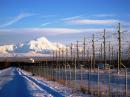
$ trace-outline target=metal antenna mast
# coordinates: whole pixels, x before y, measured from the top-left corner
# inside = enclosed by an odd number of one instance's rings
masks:
[[[95,37],[93,33],[93,37],[92,41],[93,45],[92,43],[93,51],[93,67],[95,70]]]
[[[118,59],[119,57],[118,62],[118,73],[119,75],[119,71],[121,64],[121,55],[122,57],[121,52],[121,34],[120,27],[120,23],[117,25],[119,26],[118,33],[118,51],[119,49],[118,54],[119,54],[118,57],[119,55]]]
[[[104,36],[103,34],[104,43],[103,41],[104,47],[104,67],[106,64],[106,32],[104,28]]]

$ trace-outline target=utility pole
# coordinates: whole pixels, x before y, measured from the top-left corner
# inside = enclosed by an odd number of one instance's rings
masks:
[[[84,64],[84,51],[82,49],[81,54],[82,54],[81,59],[82,62],[80,63]]]
[[[129,65],[130,55],[130,45],[129,43],[128,52],[128,63]]]
[[[110,40],[109,43],[109,64],[111,64],[111,49]]]
[[[56,65],[58,65],[58,53],[56,49]]]
[[[60,67],[61,63],[60,65],[61,61],[61,56],[60,55],[61,51],[60,53],[61,49],[59,47],[59,71],[58,69],[59,73],[58,71],[59,81],[60,79],[60,72],[61,74],[60,69]]]
[[[54,55],[55,57],[54,53],[55,55],[54,49],[52,53],[53,53],[53,57],[52,61],[53,59],[53,65],[54,63]]]
[[[101,63],[102,61],[102,42],[101,44]]]
[[[77,48],[77,65],[79,61],[79,41],[77,41],[77,46],[76,44]]]
[[[53,60],[51,68],[52,66],[52,71],[51,69],[52,73],[52,80],[54,77],[54,70],[55,58],[54,59],[55,55],[55,51],[53,49]]]
[[[96,61],[100,62],[101,58],[101,49],[99,47],[98,54],[98,60]]]
[[[87,57],[88,61],[87,59],[88,63],[89,64],[90,64],[89,61],[90,61],[89,52],[89,46],[87,49]]]
[[[72,52],[73,48],[73,44],[71,43],[70,49],[71,57],[72,65],[73,63],[73,50]]]
[[[93,33],[92,45],[93,51],[93,60],[92,65],[93,63],[93,68],[95,71],[95,37]]]
[[[112,66],[114,62],[114,54],[113,45],[112,47]]]
[[[65,59],[65,84],[67,87],[67,74],[66,70],[68,63],[67,59],[68,57],[68,50],[66,46],[65,52],[66,50]]]
[[[62,64],[64,64],[64,50],[60,51],[62,52]]]
[[[86,48],[86,41],[85,43],[86,39],[84,36],[84,40],[83,47],[84,45],[83,49],[84,47],[83,56],[84,66],[85,64],[85,56],[86,50],[85,52]]]
[[[58,67],[58,50],[56,50],[56,80],[58,80],[58,71],[57,73]]]
[[[68,59],[68,48],[66,46],[66,64],[68,64],[67,57]]]
[[[61,58],[60,54],[61,52],[60,53],[61,49],[59,47],[59,64],[60,66]]]
[[[120,23],[117,25],[119,26],[118,33],[118,49],[119,51],[118,52],[119,56],[118,59],[119,57],[118,62],[118,73],[119,75],[119,71],[121,64],[121,55],[122,57],[121,52],[121,36]]]
[[[103,34],[104,43],[103,41],[104,47],[104,67],[106,64],[106,32],[104,28],[104,36]]]

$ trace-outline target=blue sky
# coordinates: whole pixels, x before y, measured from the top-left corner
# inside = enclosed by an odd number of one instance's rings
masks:
[[[64,43],[68,43],[72,41],[75,41],[82,38],[84,36],[90,36],[91,38],[92,33],[97,33],[103,31],[102,29],[106,28],[108,30],[116,28],[117,23],[121,21],[121,23],[125,29],[129,29],[130,25],[130,0],[0,0],[0,44],[6,44],[13,43],[26,42],[32,39],[33,39],[44,36],[48,38],[49,40],[54,41],[60,41]]]

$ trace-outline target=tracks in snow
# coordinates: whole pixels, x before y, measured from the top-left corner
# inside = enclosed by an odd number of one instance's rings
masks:
[[[25,74],[19,69],[18,68],[19,75],[21,75],[30,83],[34,86],[40,91],[42,92],[37,95],[38,97],[40,94],[40,97],[47,97],[45,96],[50,97],[66,97],[62,95],[62,94],[50,87],[46,84],[43,82],[39,81],[34,78],[32,78],[32,77]],[[36,97],[36,94],[35,95]]]

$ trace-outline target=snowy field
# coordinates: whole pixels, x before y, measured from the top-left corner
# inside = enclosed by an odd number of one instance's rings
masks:
[[[57,81],[62,83],[63,85],[66,81],[67,83],[67,87],[75,88],[80,91],[82,86],[86,91],[86,93],[90,93],[94,95],[96,94],[97,96],[98,91],[101,93],[98,93],[104,97],[107,97],[110,93],[112,97],[124,97],[126,92],[126,84],[125,73],[124,69],[121,70],[118,76],[117,71],[116,69],[111,69],[110,71],[106,70],[101,70],[100,68],[99,74],[99,78],[98,76],[98,72],[97,70],[93,71],[94,70],[89,71],[86,69],[82,69],[82,71],[81,73],[81,69],[76,69],[76,74],[74,69],[67,69],[65,74],[65,70],[63,68],[57,69],[50,68],[38,66],[33,66],[35,67],[29,68],[26,67],[28,71],[32,72],[37,75],[44,76],[45,78],[49,78],[52,77]],[[128,71],[127,74],[127,95],[130,97],[130,71]],[[65,82],[60,82],[63,81]]]
[[[82,94],[80,91],[76,91],[59,84],[56,82],[48,81],[45,79],[41,77],[35,76],[35,77],[31,74],[20,69],[16,68],[6,68],[8,69],[1,70],[0,73],[0,97],[90,97],[90,96],[86,94]]]

